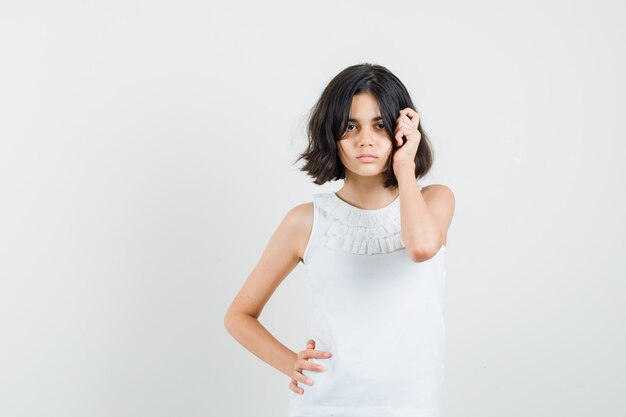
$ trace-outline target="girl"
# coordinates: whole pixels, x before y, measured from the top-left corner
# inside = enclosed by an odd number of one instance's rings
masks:
[[[313,194],[313,201],[293,207],[286,215],[272,236],[258,263],[231,304],[225,316],[225,328],[240,343],[259,358],[289,377],[289,416],[398,417],[427,417],[440,415],[440,398],[444,375],[444,324],[442,311],[448,229],[453,216],[455,199],[449,187],[439,184],[422,187],[416,181],[426,175],[434,161],[431,147],[405,85],[383,65],[361,64],[348,67],[333,78],[312,110],[308,126],[309,148],[296,160],[305,159],[303,169],[319,184],[344,178],[344,185],[336,192]],[[312,297],[314,308],[305,349],[295,353],[274,338],[258,320],[262,309],[278,286],[300,261],[306,266],[310,290],[304,297]]]

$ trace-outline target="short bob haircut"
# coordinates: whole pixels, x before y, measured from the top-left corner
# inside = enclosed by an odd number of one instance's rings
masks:
[[[340,160],[336,143],[344,134],[349,116],[353,96],[360,93],[370,92],[376,97],[387,132],[392,140],[392,151],[383,174],[384,178],[384,187],[397,187],[398,183],[393,170],[393,155],[398,147],[394,135],[396,123],[400,110],[409,107],[416,111],[407,89],[399,79],[384,66],[364,63],[347,67],[334,77],[326,87],[318,101],[311,110],[307,128],[308,148],[293,163],[303,159],[307,162],[299,169],[314,178],[314,183],[320,185],[333,180],[345,179],[345,168]],[[428,136],[423,132],[421,120],[418,127],[421,137],[415,159],[415,174],[417,179],[425,176],[432,166],[434,157]]]

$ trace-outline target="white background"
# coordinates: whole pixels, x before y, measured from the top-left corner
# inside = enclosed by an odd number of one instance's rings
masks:
[[[332,77],[348,65],[367,62],[385,65],[406,84],[435,150],[435,166],[423,183],[444,183],[454,190],[457,206],[448,237],[445,313],[447,341],[444,417],[619,416],[626,414],[625,252],[626,50],[626,8],[621,1],[567,1],[381,2],[365,1],[266,2],[154,1],[2,2],[0,8],[0,416],[126,417],[287,416],[288,378],[247,351],[223,327],[223,313],[260,256],[270,236],[290,208],[311,199],[312,193],[340,189],[341,182],[317,186],[292,162],[304,150],[306,115]],[[277,338],[296,352],[304,348],[310,306],[303,264],[299,265],[278,289],[259,319]]]

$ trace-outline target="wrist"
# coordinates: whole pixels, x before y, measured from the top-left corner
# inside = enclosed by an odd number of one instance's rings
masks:
[[[396,177],[410,175],[415,176],[416,165],[414,161],[399,161],[393,163],[393,169]]]
[[[292,372],[294,368],[294,365],[298,358],[298,354],[292,351],[291,350],[287,357],[286,362],[283,366],[282,368],[282,372],[287,376],[291,378],[292,376]]]

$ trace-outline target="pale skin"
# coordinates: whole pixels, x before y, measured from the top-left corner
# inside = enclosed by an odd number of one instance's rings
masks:
[[[350,204],[363,209],[374,209],[386,206],[400,193],[401,231],[407,254],[413,262],[422,262],[432,258],[447,241],[447,233],[452,220],[455,204],[454,193],[444,184],[433,184],[425,187],[420,191],[416,181],[414,160],[421,137],[419,130],[419,114],[411,108],[402,109],[399,113],[393,138],[389,137],[384,127],[376,98],[370,92],[354,95],[350,111],[350,120],[344,135],[337,143],[339,158],[346,168],[346,177],[343,186],[336,195]],[[320,372],[324,370],[309,358],[327,359],[332,353],[315,349],[315,341],[311,339],[307,341],[305,349],[295,353],[276,339],[258,320],[264,307],[277,288],[302,259],[311,231],[313,220],[313,202],[297,205],[289,210],[271,237],[257,264],[244,283],[225,314],[224,323],[229,333],[247,349],[262,360],[283,373],[290,379],[289,389],[299,395],[305,392],[300,384],[313,386],[314,382],[302,373],[303,369]],[[392,139],[397,142],[398,148],[393,155],[393,169],[398,181],[398,188],[383,188],[382,173],[392,152]],[[365,153],[376,156],[370,161],[357,158]]]

